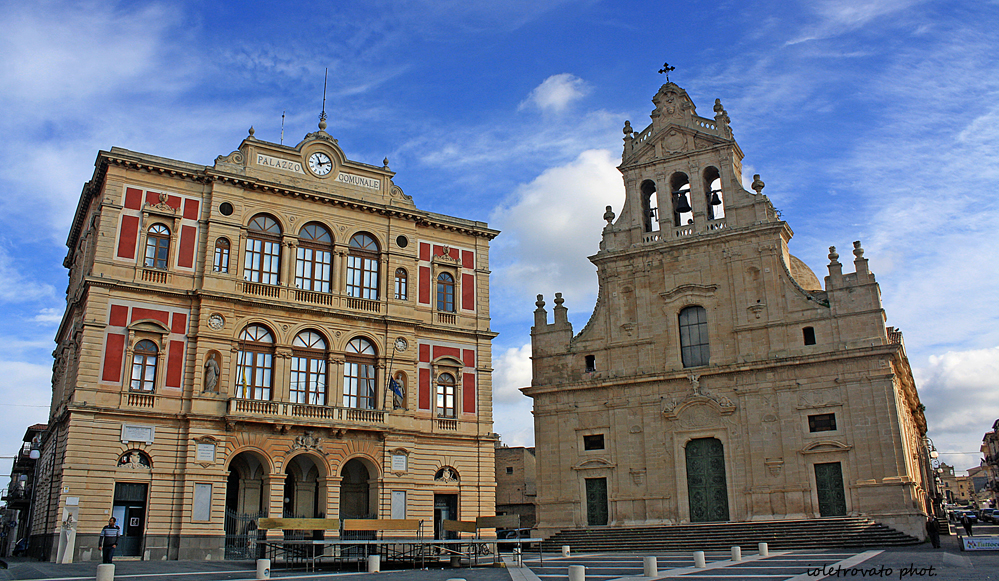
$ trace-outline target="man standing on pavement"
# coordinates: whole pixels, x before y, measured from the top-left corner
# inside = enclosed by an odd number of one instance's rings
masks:
[[[961,522],[968,536],[973,536],[972,529],[972,522],[966,512],[962,517]]]
[[[112,563],[114,553],[120,534],[120,529],[116,524],[116,519],[111,516],[107,526],[103,527],[100,534],[98,544],[98,548],[102,550],[103,559],[103,563],[108,564]]]
[[[941,548],[940,540],[940,536],[937,519],[931,516],[927,518],[926,526],[926,530],[929,538],[934,548]]]

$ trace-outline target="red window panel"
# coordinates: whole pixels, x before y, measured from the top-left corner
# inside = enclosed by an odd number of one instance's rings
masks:
[[[419,344],[419,361],[428,363],[431,361],[430,352],[430,346],[427,344]]]
[[[169,326],[169,313],[165,311],[137,307],[133,307],[130,321],[133,322],[137,320],[148,319],[153,319],[162,322],[164,326]]]
[[[165,385],[168,387],[181,387],[181,383],[183,371],[183,364],[185,343],[182,341],[170,341],[169,348],[167,373]]]
[[[430,304],[431,275],[431,269],[428,267],[419,267],[419,284],[418,301],[422,304]]]
[[[117,256],[121,258],[131,259],[135,259],[135,252],[139,222],[138,216],[122,216],[121,232],[119,236],[119,243],[117,252]]]
[[[199,217],[199,201],[192,199],[187,199],[184,201],[184,205],[183,218],[191,220],[197,220]]]
[[[127,188],[124,203],[124,207],[137,210],[141,209],[142,201],[142,191],[135,188]]]
[[[475,374],[465,373],[467,374],[463,374],[462,391],[462,411],[465,413],[470,413],[474,414],[476,410],[476,395]]]
[[[430,410],[430,369],[419,369],[418,408],[424,410]]]
[[[124,351],[124,346],[126,338],[124,334],[109,333],[107,337],[106,342],[102,380],[109,382],[119,382],[121,378],[122,359]]]
[[[467,310],[475,310],[475,277],[471,274],[462,274],[462,283],[461,290],[462,300],[462,309]]]
[[[431,248],[430,244],[426,243],[420,243],[420,248],[419,259],[422,261],[431,261]]]
[[[146,198],[145,202],[151,205],[155,205],[160,203],[159,198],[160,193],[150,191],[146,191]]]
[[[109,324],[110,326],[123,327],[128,324],[128,307],[123,305],[112,305],[110,309]]]
[[[171,332],[177,334],[184,334],[186,330],[187,315],[183,313],[173,313],[171,321]]]
[[[475,351],[473,350],[466,349],[462,351],[462,360],[465,367],[475,368]]]
[[[445,254],[444,249],[442,245],[435,245],[437,244],[433,245],[433,253],[432,251],[433,256],[440,256]]]
[[[195,244],[197,235],[197,229],[192,226],[183,226],[181,230],[181,235],[178,259],[178,266],[188,268],[192,267],[194,263]]]
[[[452,347],[439,346],[435,345],[433,348],[433,358],[436,359],[443,356],[448,356],[452,357],[457,360],[460,360],[460,349]]]
[[[464,251],[464,249],[461,253],[461,257],[462,267],[464,268],[475,269],[474,257],[474,253],[471,251]]]

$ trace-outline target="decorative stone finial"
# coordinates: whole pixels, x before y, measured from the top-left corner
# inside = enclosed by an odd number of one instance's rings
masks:
[[[720,98],[716,98],[713,109],[715,113],[720,114],[725,113],[725,110],[721,103]]]
[[[387,157],[386,156],[383,160],[383,169],[389,170],[389,161]]]
[[[760,179],[760,174],[755,174],[753,184],[752,182],[751,188],[756,191],[757,194],[761,194],[766,184]]]
[[[539,309],[543,309],[546,303],[543,299],[543,295],[538,293],[537,298],[536,305]]]
[[[554,303],[555,303],[557,307],[561,307],[564,302],[564,300],[562,297],[562,293],[560,292],[556,292],[555,295]]]
[[[323,115],[320,120],[318,126],[321,131],[325,131],[327,127],[326,119],[325,115]]]
[[[863,258],[864,250],[861,246],[861,241],[854,241],[853,244],[854,248],[853,253],[857,259]]]
[[[630,123],[630,120],[626,120],[623,130],[626,139],[632,139],[634,131]]]
[[[253,126],[251,126],[248,131],[248,137],[252,139],[253,137],[254,139],[255,130]]]
[[[608,205],[604,214],[603,215],[603,219],[609,223],[610,225],[615,218],[615,214],[612,210],[612,206]]]
[[[831,265],[839,264],[838,259],[839,255],[836,251],[836,246],[829,246],[829,252],[828,256]]]

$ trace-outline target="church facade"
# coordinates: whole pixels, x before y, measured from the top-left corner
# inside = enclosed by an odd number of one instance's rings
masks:
[[[700,117],[685,90],[669,82],[656,93],[651,125],[637,133],[626,121],[622,164],[626,198],[617,216],[608,205],[598,253],[591,257],[599,280],[598,300],[589,322],[575,335],[560,294],[555,294],[552,321],[539,294],[532,333],[533,381],[523,392],[533,398],[538,476],[538,526],[543,537],[565,528],[866,516],[921,539],[928,510],[925,419],[899,331],[887,326],[878,286],[859,241],[852,245],[854,272],[845,272],[836,249],[831,247],[824,286],[806,264],[788,252],[792,231],[763,193],[764,184],[757,175],[750,193],[741,186],[743,154],[732,133],[726,111],[716,100],[714,118]]]
[[[58,333],[50,422],[41,451],[32,528],[34,545],[61,562],[98,559],[97,532],[114,515],[124,535],[117,553],[149,559],[213,559],[249,557],[258,516],[423,519],[425,537],[443,520],[495,514],[491,386],[489,308],[489,242],[499,233],[483,223],[420,210],[395,182],[388,164],[374,165],[348,160],[324,122],[295,147],[260,141],[251,132],[235,151],[205,166],[114,148],[99,153],[93,178],[84,186],[69,236],[67,308]]]

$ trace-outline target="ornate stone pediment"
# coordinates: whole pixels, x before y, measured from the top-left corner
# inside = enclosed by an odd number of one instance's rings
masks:
[[[841,442],[832,440],[824,440],[810,443],[798,452],[804,454],[810,454],[830,452],[845,452],[851,450],[853,447]]]
[[[616,464],[612,464],[607,458],[595,458],[587,459],[578,463],[571,468],[574,470],[608,469],[616,468]]]
[[[713,296],[719,287],[715,284],[706,285],[702,284],[682,284],[669,291],[662,292],[660,295],[667,304],[674,302],[681,299],[692,297],[708,298]]]

